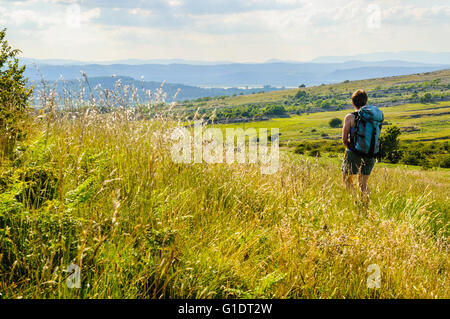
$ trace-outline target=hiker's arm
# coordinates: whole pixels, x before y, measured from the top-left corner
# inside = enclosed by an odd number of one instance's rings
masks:
[[[347,114],[344,120],[344,124],[342,132],[342,141],[344,145],[348,146],[348,145],[350,142],[348,138],[350,130],[351,127],[354,120],[354,116],[351,114]]]

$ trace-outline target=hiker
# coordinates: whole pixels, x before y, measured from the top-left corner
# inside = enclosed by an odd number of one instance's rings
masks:
[[[368,100],[368,94],[363,90],[356,90],[352,96],[352,102],[355,112],[346,115],[342,132],[342,142],[347,146],[344,160],[342,164],[343,180],[348,191],[355,195],[355,189],[353,183],[353,175],[358,174],[358,181],[363,201],[365,204],[369,204],[369,193],[368,180],[375,163],[377,154],[380,146],[379,139],[382,123],[384,119],[383,113],[375,106],[366,105]]]

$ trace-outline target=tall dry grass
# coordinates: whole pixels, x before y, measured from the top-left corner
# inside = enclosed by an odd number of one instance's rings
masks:
[[[46,99],[45,108],[30,118],[26,140],[17,145],[14,160],[2,159],[0,182],[0,290],[2,298],[359,298],[449,298],[449,175],[438,171],[416,171],[376,167],[370,181],[372,202],[367,209],[349,197],[342,184],[339,166],[330,161],[319,161],[313,158],[283,153],[279,173],[272,175],[261,175],[258,165],[196,164],[175,164],[170,157],[169,133],[176,124],[176,118],[167,116],[167,109],[162,108],[150,118],[135,108],[115,107],[105,112],[92,103],[60,112]],[[81,267],[82,289],[68,289],[66,268],[71,262]],[[366,282],[370,263],[379,265],[381,272],[381,289],[369,289]]]

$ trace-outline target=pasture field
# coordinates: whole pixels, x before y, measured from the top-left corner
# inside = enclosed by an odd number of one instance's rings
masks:
[[[381,108],[385,115],[385,121],[388,123],[384,127],[391,125],[399,126],[403,131],[399,138],[408,141],[419,141],[446,140],[450,139],[450,101],[425,104],[408,104]],[[320,112],[298,115],[290,115],[285,117],[273,118],[269,120],[241,123],[218,124],[214,127],[225,128],[279,128],[281,133],[280,142],[291,143],[303,140],[323,139],[322,134],[326,134],[326,137],[332,139],[340,139],[342,128],[330,128],[329,121],[333,118],[338,118],[342,119],[352,110],[340,110],[342,111]]]
[[[293,153],[291,149],[307,141],[329,140],[339,144],[340,128],[330,128],[328,123],[333,117],[343,118],[348,110],[329,111],[298,115],[290,113],[270,120],[233,124],[212,124],[220,128],[280,128],[282,149],[279,170],[273,175],[262,175],[259,164],[177,164],[172,157],[170,136],[176,126],[190,121],[174,117],[179,109],[157,103],[135,108],[111,108],[106,111],[93,102],[76,101],[85,106],[58,110],[53,100],[43,100],[44,107],[23,118],[21,137],[9,153],[0,157],[0,298],[450,298],[449,219],[450,170],[438,168],[424,170],[419,166],[377,164],[370,179],[371,201],[367,207],[358,196],[351,197],[343,186],[340,165],[343,153],[317,157]],[[402,128],[401,142],[434,144],[449,141],[449,101],[441,100],[428,103],[407,103],[383,108],[388,123]],[[67,285],[69,264],[79,267],[80,287],[72,289]],[[372,266],[380,270],[380,288],[370,288],[366,283]],[[442,80],[432,85],[433,91],[447,84],[445,74],[439,74]],[[151,110],[161,111],[160,116],[152,116]],[[349,90],[352,84],[343,83],[344,89]],[[448,152],[448,144],[439,148]],[[437,80],[434,73],[429,80]],[[324,90],[320,87],[307,90]]]
[[[0,31],[0,299],[326,299],[450,298],[450,124],[450,70],[308,87],[299,83],[295,89],[245,95],[204,97],[177,103],[175,97],[169,102],[163,83],[150,91],[143,81],[112,76],[105,88],[81,70],[81,79],[47,83],[43,77],[33,88],[24,76],[25,68],[17,57],[21,50],[12,49],[5,39],[6,28]],[[352,109],[351,96],[356,89],[366,89],[370,103],[381,107],[386,117],[377,162],[369,179],[369,190],[355,179],[355,189],[344,185],[341,167],[345,149],[340,140],[342,119]],[[84,30],[106,30],[109,15],[105,7],[89,9],[76,5],[66,12],[68,16],[41,19],[40,31],[47,25],[51,32],[38,32],[50,44],[64,43],[66,31],[84,34]],[[234,154],[255,140],[258,162],[247,163],[255,153],[244,154],[242,163],[221,161],[224,148],[209,141],[208,133],[220,133],[229,128],[279,128],[281,136],[251,136],[226,150]],[[192,10],[180,2],[181,8],[150,6],[151,13],[164,14],[167,23],[150,25],[154,39],[166,41],[155,32],[162,31],[188,11],[188,22],[178,26],[198,48],[210,41],[196,41],[195,33],[210,24],[202,18],[212,9]],[[122,32],[114,30],[113,48],[129,33],[131,42],[139,39],[145,25],[139,23]],[[92,64],[90,69],[106,74],[114,70],[128,70],[122,65]],[[6,6],[7,23],[28,10],[16,11],[13,4],[10,11]],[[94,48],[90,34],[74,44]],[[251,5],[226,14],[253,13]],[[58,30],[53,27],[64,20],[77,20]],[[44,15],[48,10],[40,11],[33,0],[33,13]],[[277,7],[264,5],[264,17]],[[150,10],[124,10],[134,16]],[[284,3],[276,11],[288,10],[293,4]],[[189,36],[189,25],[197,25],[194,35]],[[126,55],[125,48],[108,54]],[[17,36],[34,33],[18,29]],[[145,66],[137,64],[132,69],[141,72]],[[322,21],[325,13],[312,8],[318,15]],[[63,45],[60,52],[70,50],[71,46]],[[80,67],[71,62],[63,68]],[[194,125],[201,118],[205,125]],[[92,59],[102,53],[93,51]],[[136,41],[143,50],[146,44]],[[103,27],[95,28],[100,19]],[[267,149],[276,156],[267,156]]]
[[[341,83],[269,92],[263,92],[226,98],[214,97],[181,103],[179,108],[185,111],[192,112],[199,108],[204,113],[209,114],[216,108],[220,113],[223,109],[242,108],[253,106],[257,108],[263,108],[268,105],[276,105],[283,106],[288,113],[308,112],[310,110],[318,110],[350,108],[351,104],[349,99],[356,88],[362,88],[367,91],[372,103],[385,106],[420,102],[420,98],[426,94],[430,94],[430,101],[438,102],[443,99],[449,100],[450,70],[445,70],[427,73],[352,81],[346,81]],[[298,97],[299,92],[305,95]],[[324,101],[330,102],[324,105]]]
[[[368,208],[349,196],[342,185],[338,159],[316,158],[283,152],[279,171],[272,175],[262,175],[258,165],[196,164],[175,164],[171,158],[168,138],[172,124],[159,120],[130,121],[126,112],[99,114],[92,111],[62,117],[54,116],[51,112],[32,118],[27,127],[27,138],[17,146],[15,160],[2,159],[0,175],[0,289],[2,298],[449,298],[449,208],[450,181],[448,171],[436,170],[429,171],[377,166],[370,181],[372,201]],[[69,289],[66,283],[70,263],[80,266],[81,285],[80,289]],[[380,268],[381,289],[367,287],[368,267],[375,264]]]

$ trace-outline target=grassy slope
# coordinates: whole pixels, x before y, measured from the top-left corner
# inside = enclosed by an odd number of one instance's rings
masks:
[[[385,120],[389,123],[405,129],[409,127],[414,127],[419,130],[410,132],[404,131],[400,138],[406,140],[415,140],[445,138],[450,140],[450,101],[426,104],[407,104],[398,106],[386,107],[381,108],[385,115]],[[281,118],[274,118],[270,120],[246,123],[234,124],[221,124],[216,126],[222,128],[279,128],[282,135],[280,140],[285,142],[289,141],[293,142],[305,139],[320,139],[323,133],[327,134],[331,138],[340,139],[341,128],[330,128],[329,121],[335,117],[343,119],[348,110],[343,111],[323,112],[299,115],[293,115],[289,117]],[[311,131],[316,128],[316,132]]]
[[[310,87],[304,89],[308,94],[315,95],[329,94],[331,92],[336,94],[345,93],[352,94],[355,90],[355,88],[363,88],[369,92],[369,93],[377,87],[386,88],[398,85],[416,83],[421,83],[434,80],[440,78],[442,83],[450,83],[450,70],[445,70],[427,73],[402,76],[387,77],[355,81],[351,81],[347,83],[330,84],[326,85]],[[290,96],[293,97],[300,89],[288,89],[290,90],[277,91],[232,97],[221,101],[213,100],[207,102],[203,108],[228,107],[243,105],[253,103],[279,102]]]
[[[129,122],[119,114],[100,116],[91,113],[87,118],[53,120],[35,119],[15,163],[2,162],[1,177],[13,175],[0,197],[0,222],[8,227],[0,234],[1,254],[0,289],[3,297],[132,298],[186,297],[343,298],[369,297],[376,298],[449,298],[449,226],[448,222],[450,185],[449,176],[438,171],[417,171],[377,166],[371,179],[372,201],[368,211],[349,198],[342,185],[339,165],[332,161],[284,154],[279,172],[273,175],[261,175],[258,165],[211,165],[203,164],[181,165],[172,162],[168,148],[166,130],[157,122]],[[57,177],[56,192],[45,202],[37,205],[32,199],[46,194],[34,195],[29,191],[32,186],[22,183],[17,171],[47,168]],[[71,262],[81,266],[83,289],[68,289],[65,284],[66,275],[63,271]],[[377,263],[381,270],[382,288],[377,290],[366,288],[367,266]]]

